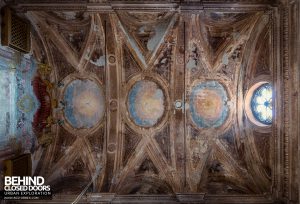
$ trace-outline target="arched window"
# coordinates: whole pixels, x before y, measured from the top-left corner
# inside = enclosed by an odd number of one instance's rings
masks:
[[[266,125],[271,125],[272,123],[272,87],[270,83],[265,83],[261,85],[253,92],[253,94],[251,100],[251,110],[253,115],[255,119],[262,123]]]

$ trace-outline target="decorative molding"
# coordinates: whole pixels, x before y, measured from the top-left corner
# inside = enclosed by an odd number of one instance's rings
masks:
[[[141,1],[143,2],[137,0],[133,1],[129,0],[97,0],[52,0],[54,1],[46,0],[24,0],[20,1],[12,0],[8,0],[7,4],[14,6],[19,12],[48,10],[63,11],[63,10],[70,11],[70,10],[87,11],[95,12],[96,11],[109,12],[117,10],[148,10],[165,11],[176,10],[180,11],[187,12],[191,11],[196,12],[200,10],[213,9],[219,9],[223,10],[224,8],[231,9],[241,9],[252,10],[267,9],[271,6],[277,6],[280,2],[277,0],[258,0],[254,1],[244,0],[227,0],[223,1],[219,0],[186,0],[182,1],[176,0],[167,0],[161,1],[155,0]]]
[[[282,55],[283,80],[283,112],[284,122],[283,126],[284,128],[283,151],[283,188],[283,195],[287,200],[289,197],[290,187],[289,183],[290,183],[289,173],[290,175],[290,153],[289,149],[290,133],[290,91],[290,78],[289,55],[289,8],[286,7],[281,10],[282,28],[282,51],[281,49]]]
[[[117,195],[113,193],[89,193],[82,197],[79,203],[87,203],[91,202],[102,203],[112,203],[110,204],[119,203],[153,203],[180,204],[178,203],[186,204],[190,203],[205,204],[241,204],[251,204],[255,203],[266,204],[271,204],[275,202],[267,196],[257,196],[259,195],[251,196],[239,196],[241,195],[229,196],[221,195],[213,196],[208,194],[186,193],[178,193],[174,195]],[[78,195],[57,195],[59,196],[54,196],[52,200],[43,200],[43,203],[47,204],[56,203],[71,203]],[[25,200],[21,203],[31,203],[29,204],[41,203],[41,201],[34,201],[36,200],[28,201]]]
[[[295,91],[292,87],[290,46],[291,34],[290,9],[270,0],[246,1],[231,0],[223,1],[217,0],[205,1],[147,1],[143,4],[133,1],[80,0],[76,1],[24,1],[11,1],[19,11],[28,11],[35,28],[48,48],[47,57],[55,65],[57,82],[69,83],[73,75],[92,76],[106,91],[106,106],[105,121],[89,131],[72,129],[63,125],[55,130],[58,134],[45,159],[51,161],[43,171],[50,178],[55,180],[55,175],[79,156],[86,162],[89,172],[93,172],[93,166],[98,159],[98,145],[102,152],[101,161],[105,162],[105,172],[97,181],[97,192],[118,192],[125,184],[128,178],[133,178],[128,187],[146,176],[151,182],[164,181],[174,194],[170,195],[123,195],[95,193],[84,195],[82,202],[139,203],[144,202],[159,203],[273,203],[275,199],[288,201],[295,195],[292,187],[294,171],[294,155],[292,147],[294,139],[292,113],[292,97]],[[259,35],[270,28],[270,34],[273,42],[264,44],[271,50],[264,49],[264,60],[275,61],[268,77],[282,91],[283,97],[278,98],[278,104],[283,104],[283,115],[278,116],[273,128],[268,128],[262,140],[254,140],[262,133],[248,123],[243,111],[244,105],[244,95],[251,84],[251,75],[244,69],[253,69],[254,59],[263,53],[254,48],[264,40]],[[175,13],[176,19],[160,41],[156,53],[151,56],[151,62],[144,67],[139,67],[136,61],[137,56],[131,55],[134,48],[128,42],[125,46],[126,39],[120,30],[118,15],[120,10],[127,10],[121,12],[166,12]],[[189,114],[188,97],[193,86],[196,81],[219,80],[228,92],[229,115],[225,121],[223,128],[206,128],[189,129],[191,119]],[[136,125],[129,117],[127,102],[128,93],[137,81],[150,80],[158,84],[165,94],[165,111],[159,122],[149,129]],[[218,60],[214,60],[213,65],[207,66],[203,55],[207,52],[199,36],[208,33],[199,31],[205,24],[189,17],[206,13],[208,18],[220,18],[219,23],[228,23],[227,18],[215,15],[221,12],[238,14],[251,13],[242,20],[238,17],[239,22],[229,21],[236,23],[240,36],[223,44],[218,42],[219,35],[215,35],[216,44],[210,49],[220,50]],[[82,37],[86,37],[89,44],[84,46],[82,56],[75,53],[69,54],[72,50],[53,24],[53,18],[45,19],[50,14],[36,9],[61,12],[74,10],[87,12],[95,20],[91,22],[90,32],[85,32]],[[265,140],[269,139],[269,133],[271,142],[272,172],[265,172],[265,153],[264,149]],[[223,31],[213,24],[208,26],[212,34],[225,33],[228,26]],[[65,197],[55,196],[53,201],[45,201],[46,204],[74,198],[70,195]],[[196,67],[194,71],[185,69],[190,59],[195,61]],[[183,108],[174,109],[172,103],[181,100]],[[277,42],[280,34],[275,32],[278,25],[281,29],[281,46]],[[63,91],[64,84],[56,91],[59,100]],[[230,194],[239,190],[246,195],[239,196]],[[95,65],[102,55],[104,64]],[[95,25],[100,26],[100,33],[96,34]],[[90,60],[96,49],[94,64]],[[216,189],[217,193],[208,195],[203,192],[212,192]],[[224,135],[229,128],[233,128],[228,134]],[[146,186],[142,192],[149,193]],[[194,194],[177,192],[200,192]],[[233,35],[230,29],[226,35]],[[61,54],[56,51],[63,47]],[[233,143],[221,141],[229,139]],[[227,195],[219,195],[220,190]],[[279,123],[282,117],[284,123]],[[239,158],[234,157],[239,153]]]

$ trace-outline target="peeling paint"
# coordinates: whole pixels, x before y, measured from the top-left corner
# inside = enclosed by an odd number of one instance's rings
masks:
[[[105,55],[103,55],[99,57],[96,61],[90,60],[91,63],[95,65],[100,67],[105,66]]]
[[[196,60],[192,59],[190,59],[187,64],[188,65],[186,65],[188,69],[192,69],[197,67],[196,62]]]
[[[119,21],[119,25],[128,40],[128,41],[138,56],[141,61],[146,68],[146,62],[144,57],[141,51],[137,45],[135,41],[128,33],[120,22]]]
[[[76,18],[76,14],[77,16],[76,12],[70,11],[67,11],[63,12],[63,13],[66,20],[75,20]]]
[[[95,32],[99,32],[100,30],[99,26],[95,24],[93,25],[93,29]]]
[[[90,56],[90,47],[88,47],[85,55],[85,59],[88,60],[89,60]]]
[[[228,54],[226,53],[225,52],[222,59],[222,63],[225,65],[228,65],[229,63]]]
[[[233,38],[235,41],[239,39],[240,37],[240,33],[234,32],[232,34]]]
[[[148,43],[147,44],[147,49],[151,51],[153,51],[157,46],[163,37],[168,27],[169,23],[169,21],[165,20],[167,21],[164,21],[158,24],[155,28],[155,33],[153,37],[149,39]]]

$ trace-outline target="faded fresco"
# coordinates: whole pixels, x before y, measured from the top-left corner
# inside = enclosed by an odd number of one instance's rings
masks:
[[[142,80],[135,83],[129,93],[128,98],[128,105],[130,116],[136,125],[144,127],[150,127],[156,124],[163,115],[165,107],[164,104],[164,95],[162,89],[154,82],[147,80]]]
[[[45,143],[41,142],[40,160],[36,159],[36,174],[43,175],[49,184],[61,194],[69,193],[73,195],[81,191],[80,186],[84,186],[90,181],[99,165],[103,168],[91,186],[93,193],[110,193],[117,197],[121,195],[139,196],[143,194],[176,195],[186,192],[184,199],[189,199],[191,193],[198,193],[199,200],[193,200],[193,203],[209,202],[214,203],[212,195],[219,199],[234,195],[236,200],[224,200],[228,203],[252,202],[243,196],[259,195],[262,200],[272,187],[273,164],[272,127],[255,127],[245,113],[244,97],[253,83],[261,79],[263,73],[266,81],[272,78],[272,68],[269,63],[274,53],[271,49],[275,46],[271,43],[273,34],[270,13],[241,11],[213,11],[189,13],[181,13],[176,10],[160,11],[116,10],[112,12],[91,12],[79,11],[70,19],[61,18],[66,14],[62,11],[52,12],[31,11],[30,21],[35,25],[36,31],[45,43],[43,48],[38,38],[33,39],[33,48],[37,55],[48,57],[43,62],[53,68],[49,80],[54,86],[43,99],[51,98],[51,116],[43,113],[41,118],[50,118],[40,137],[50,140]],[[47,38],[42,34],[47,33]],[[48,109],[49,103],[45,103]]]
[[[22,55],[15,52],[8,48],[0,47],[0,123],[0,144],[2,148],[10,142],[16,143],[17,141],[21,142],[24,149],[28,151],[34,147],[35,137],[32,127],[32,123],[34,115],[39,106],[39,103],[33,91],[31,82],[36,73],[36,61],[29,55]]]
[[[215,81],[209,81],[200,83],[193,87],[191,97],[190,95],[191,106],[190,111],[191,109],[191,115],[194,122],[197,126],[202,128],[213,127],[218,127],[222,125],[226,119],[228,112],[228,108],[226,104],[227,100],[227,95],[225,90],[223,86],[219,82]]]
[[[105,104],[103,91],[101,87],[100,87],[94,82],[90,80],[81,80],[77,79],[68,84],[65,91],[64,95],[65,111],[64,109],[65,117],[70,124],[75,128],[90,128],[97,124],[102,118],[104,114],[105,109]]]

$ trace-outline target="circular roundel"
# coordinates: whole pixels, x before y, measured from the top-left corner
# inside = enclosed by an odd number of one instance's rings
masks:
[[[17,103],[19,110],[21,110],[23,112],[27,113],[31,112],[35,109],[36,105],[35,98],[30,95],[25,95],[21,97]]]
[[[91,80],[87,79],[76,79],[69,83],[64,92],[63,98],[65,105],[64,113],[65,117],[70,124],[75,128],[90,128],[97,124],[102,118],[104,114],[105,110],[105,102],[103,90],[98,84]]]
[[[131,118],[136,125],[143,127],[151,127],[157,124],[162,117],[164,113],[165,109],[165,103],[164,105],[165,97],[163,91],[155,82],[147,80],[141,80],[134,84],[129,92],[127,102],[128,110]]]
[[[201,128],[218,127],[222,125],[225,121],[227,117],[228,113],[228,106],[226,105],[227,101],[227,93],[222,85],[216,81],[206,81],[208,82],[203,82],[195,85],[192,89],[190,97],[190,108],[192,119],[197,126]]]
[[[270,84],[269,83],[265,83],[258,87],[253,93],[251,100],[251,107],[252,113],[256,120],[266,125],[271,125],[272,123],[272,88]]]

